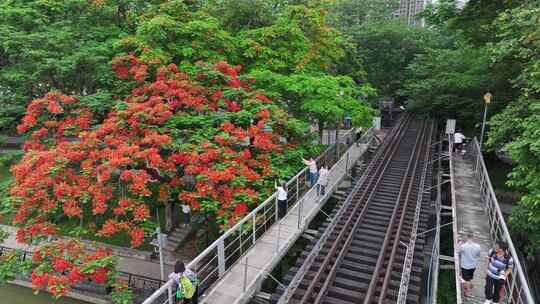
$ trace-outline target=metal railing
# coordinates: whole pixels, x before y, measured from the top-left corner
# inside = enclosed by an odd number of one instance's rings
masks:
[[[461,264],[460,261],[458,237],[459,235],[457,216],[457,207],[456,203],[454,174],[453,149],[453,142],[454,144],[453,136],[449,134],[448,137],[448,147],[449,159],[450,179],[451,195],[452,211],[452,218],[453,244],[453,248],[455,276],[456,300],[456,304],[461,304],[463,300],[462,297],[460,267]]]
[[[511,275],[509,275],[505,283],[505,303],[514,304],[520,304],[524,303],[531,304],[535,304],[527,279],[526,274],[523,269],[506,224],[489,177],[479,144],[475,137],[472,142],[473,146],[471,150],[476,173],[480,182],[480,188],[481,202],[488,217],[490,229],[490,236],[493,241],[500,240],[507,242],[510,254],[514,260],[514,264]],[[456,265],[456,273],[459,268]]]
[[[443,182],[443,172],[442,161],[443,153],[442,144],[440,141],[438,144],[437,172],[436,185],[435,212],[436,217],[435,220],[435,228],[434,240],[431,251],[427,278],[426,299],[425,303],[436,304],[437,300],[438,283],[440,250],[440,240],[441,218],[441,211],[442,199],[441,195],[442,191],[441,187]]]
[[[198,293],[200,297],[206,289],[225,276],[228,270],[241,259],[244,254],[269,230],[272,225],[279,221],[277,209],[277,192],[273,194],[215,241],[186,266],[198,274],[199,284]],[[328,147],[316,160],[318,166],[325,165],[332,169],[352,145],[356,143],[356,133],[354,127],[340,137],[338,142]],[[311,188],[308,181],[308,171],[307,166],[287,182],[288,196],[287,209],[298,208],[299,221],[301,221],[302,206],[297,202],[302,202],[302,198]],[[142,303],[144,304],[158,304],[173,303],[172,295],[174,287],[174,281],[170,280]],[[367,141],[368,145],[371,138],[371,128],[364,133],[362,140]],[[348,159],[345,159],[345,167],[349,166]]]

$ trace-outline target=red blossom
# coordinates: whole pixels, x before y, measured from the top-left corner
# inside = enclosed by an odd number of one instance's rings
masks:
[[[242,87],[242,83],[238,80],[237,79],[233,79],[229,81],[228,84],[231,88],[238,88]]]
[[[248,209],[247,205],[244,203],[238,203],[234,209],[233,208],[233,213],[238,216],[242,216],[246,214],[248,210]]]
[[[271,175],[269,154],[282,151],[278,132],[265,132],[261,131],[277,110],[270,108],[250,113],[258,122],[253,126],[229,113],[243,110],[249,112],[270,101],[265,95],[251,91],[250,83],[237,77],[241,66],[232,66],[225,62],[218,62],[213,68],[215,72],[202,70],[200,80],[191,79],[174,65],[153,69],[132,54],[114,59],[113,68],[121,79],[131,78],[140,82],[119,108],[115,108],[101,120],[75,98],[53,92],[31,102],[17,131],[31,135],[24,145],[27,152],[20,164],[14,167],[14,185],[11,190],[17,212],[13,221],[21,226],[17,239],[27,242],[36,237],[57,233],[51,223],[60,214],[75,217],[88,213],[106,219],[96,227],[100,236],[108,237],[121,232],[127,232],[134,247],[140,245],[144,237],[140,222],[150,219],[151,204],[166,202],[174,195],[197,210],[217,203],[220,215],[229,225],[249,211],[247,203],[239,203],[237,193],[265,193],[267,185],[260,180],[267,175]],[[214,117],[217,113],[229,112],[228,119],[218,127],[201,133],[196,130],[170,128],[183,118],[201,116]],[[248,93],[226,100],[232,88],[242,88]],[[249,205],[259,203],[257,195],[250,196]],[[200,138],[191,138],[186,134],[195,130]],[[191,188],[189,179],[196,180],[197,187]],[[76,272],[70,282],[78,281]],[[224,74],[216,76],[215,69]],[[237,181],[243,185],[233,187]]]
[[[50,100],[48,103],[47,110],[52,113],[54,114],[58,114],[63,113],[63,109],[58,104],[55,100]]]

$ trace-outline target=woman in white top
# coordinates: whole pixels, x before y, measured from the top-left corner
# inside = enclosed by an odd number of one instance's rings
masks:
[[[185,202],[182,206],[183,220],[183,226],[185,227],[189,226],[190,222],[190,206],[186,203]]]
[[[285,215],[287,211],[287,186],[285,182],[280,182],[282,183],[278,186],[276,180],[275,182],[275,188],[277,191],[277,200],[278,204],[277,205],[278,209],[278,213],[279,219],[283,218]]]
[[[319,175],[317,183],[318,183],[318,185],[317,192],[319,196],[323,195],[324,196],[325,195],[325,191],[329,181],[329,171],[326,165],[324,165],[319,171]]]
[[[316,184],[317,180],[317,177],[318,173],[316,161],[312,158],[311,158],[308,160],[302,158],[303,163],[307,166],[309,167],[309,175],[310,187],[312,187]]]

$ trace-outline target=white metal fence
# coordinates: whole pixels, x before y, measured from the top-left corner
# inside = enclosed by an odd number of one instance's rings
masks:
[[[478,141],[475,137],[472,142],[472,146],[471,151],[475,167],[480,183],[481,201],[484,206],[484,209],[488,217],[490,229],[491,239],[495,241],[500,240],[507,242],[509,247],[509,251],[514,261],[514,266],[511,274],[507,279],[505,285],[506,292],[505,293],[506,299],[505,303],[514,304],[523,304],[521,303],[531,304],[535,303],[528,283],[526,274],[522,267],[517,253],[514,246],[494,191],[488,174]]]
[[[229,269],[239,260],[272,225],[278,222],[277,201],[277,194],[273,194],[197,256],[187,267],[197,273],[199,284],[198,294],[202,295],[204,291],[215,283],[226,274]],[[355,129],[351,129],[339,138],[338,142],[328,147],[316,160],[319,166],[326,164],[332,170],[336,167],[349,167],[347,150],[357,142]],[[288,192],[288,210],[296,208],[298,212],[298,226],[302,225],[303,214],[301,202],[304,195],[309,194],[308,170],[305,168],[287,182]],[[142,303],[144,304],[170,304],[174,303],[173,299],[174,283],[170,280]],[[370,129],[364,133],[360,141],[369,144],[372,138]]]
[[[459,265],[461,265],[459,257],[458,231],[457,220],[457,207],[456,203],[454,174],[453,149],[453,143],[454,143],[452,135],[448,135],[448,147],[449,163],[450,175],[451,185],[450,183],[451,191],[452,213],[452,220],[453,218],[452,227],[453,235],[454,263],[455,274],[454,275],[455,279],[456,295],[456,304],[462,304],[463,300],[462,297],[460,267]]]

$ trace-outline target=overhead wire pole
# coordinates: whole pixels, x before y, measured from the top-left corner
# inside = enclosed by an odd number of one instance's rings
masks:
[[[484,150],[483,149],[483,142],[484,138],[485,126],[486,122],[488,105],[491,103],[492,95],[492,94],[488,92],[484,96],[485,105],[484,110],[482,126],[480,140],[480,151]]]

